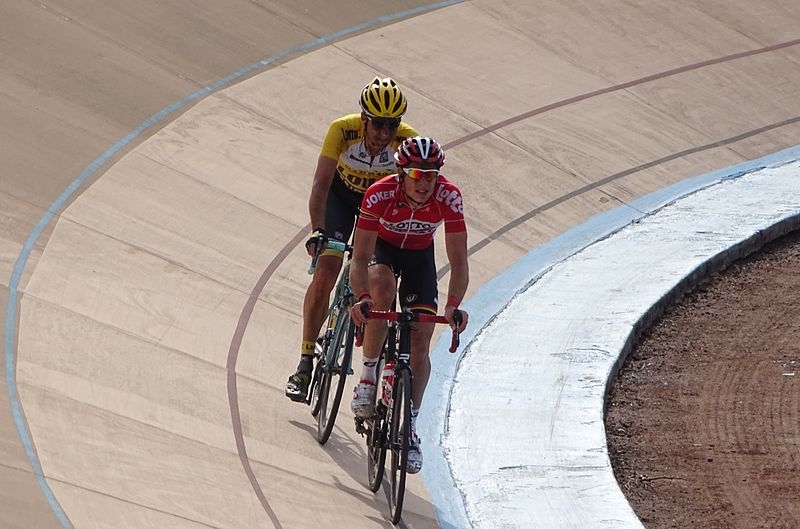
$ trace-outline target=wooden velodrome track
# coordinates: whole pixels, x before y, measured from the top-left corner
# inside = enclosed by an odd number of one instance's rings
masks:
[[[464,191],[470,230],[472,292],[534,247],[595,215],[687,177],[797,145],[800,134],[800,5],[795,0],[638,2],[600,1],[572,7],[561,1],[462,2],[385,19],[428,3],[384,0],[369,3],[253,1],[175,3],[25,0],[0,6],[0,201],[0,297],[7,368],[0,399],[0,528],[199,527],[386,527],[385,498],[364,489],[364,452],[345,409],[329,444],[321,449],[314,440],[309,412],[282,397],[283,383],[296,362],[307,261],[298,244],[306,234],[306,200],[321,139],[331,118],[354,111],[357,91],[376,73],[397,78],[411,101],[407,121],[448,148],[447,173]],[[412,479],[404,519],[406,527],[435,527],[434,511],[421,478]]]

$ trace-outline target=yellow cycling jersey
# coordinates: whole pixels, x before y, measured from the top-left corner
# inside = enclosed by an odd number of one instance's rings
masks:
[[[348,189],[356,193],[363,194],[372,183],[383,177],[396,172],[394,153],[399,145],[406,139],[418,135],[415,129],[402,122],[397,129],[396,136],[384,150],[374,157],[369,154],[364,143],[364,128],[359,114],[350,114],[335,120],[331,123],[322,148],[321,155],[338,161],[336,172],[337,176]]]

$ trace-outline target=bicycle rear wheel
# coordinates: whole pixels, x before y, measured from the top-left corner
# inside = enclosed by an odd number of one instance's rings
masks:
[[[349,313],[341,314],[333,340],[329,343],[329,349],[324,351],[319,383],[319,391],[318,395],[319,409],[317,416],[317,439],[320,444],[325,444],[329,438],[334,426],[344,389],[351,362],[353,346],[355,326],[350,320]]]
[[[405,367],[400,369],[394,380],[391,416],[391,423],[389,429],[389,446],[391,450],[391,480],[390,519],[393,524],[397,524],[401,518],[407,473],[407,465],[411,423],[411,371]]]

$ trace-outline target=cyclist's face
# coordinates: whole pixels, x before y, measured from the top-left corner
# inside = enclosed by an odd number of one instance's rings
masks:
[[[404,170],[403,184],[405,194],[418,203],[423,203],[427,201],[434,192],[439,173],[435,165],[431,163],[416,163]]]
[[[370,154],[376,155],[385,149],[396,135],[401,120],[389,120],[377,118],[369,118],[362,112],[362,120],[365,125],[365,143]]]

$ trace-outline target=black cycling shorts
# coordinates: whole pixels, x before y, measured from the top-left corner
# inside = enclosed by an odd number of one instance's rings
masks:
[[[420,250],[414,250],[402,249],[378,238],[376,244],[374,255],[369,265],[382,264],[389,266],[400,279],[399,289],[401,308],[407,308],[415,312],[426,312],[436,315],[438,308],[438,295],[437,276],[433,242],[427,248]]]
[[[346,189],[336,175],[327,196],[325,226],[326,237],[347,243],[350,239],[359,213],[362,196]],[[341,257],[343,252],[335,250],[325,250],[322,255],[335,255]]]

